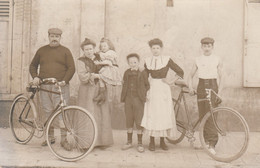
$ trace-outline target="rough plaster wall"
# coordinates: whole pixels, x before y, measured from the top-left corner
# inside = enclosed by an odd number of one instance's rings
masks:
[[[174,0],[174,7],[166,7],[166,2],[159,0],[126,0],[122,1],[118,0],[109,0],[107,6],[107,22],[105,27],[107,35],[114,43],[120,58],[120,67],[122,73],[128,67],[125,59],[127,54],[134,52],[138,53],[144,58],[151,55],[147,42],[154,37],[158,37],[162,39],[164,43],[164,55],[170,55],[185,71],[185,80],[191,69],[195,57],[201,55],[200,42],[201,38],[208,36],[215,38],[215,45],[214,54],[218,55],[222,60],[224,64],[224,89],[222,93],[223,101],[222,105],[231,107],[237,110],[244,115],[250,126],[253,130],[260,130],[258,125],[257,110],[260,105],[259,99],[260,97],[257,89],[242,88],[243,76],[243,7],[244,0]],[[196,98],[188,96],[189,108],[194,119],[198,116]],[[172,87],[173,95],[175,97],[179,90]],[[196,88],[197,78],[195,77],[194,87]],[[124,116],[118,112],[118,116]]]
[[[174,7],[166,7],[166,1],[158,0],[126,0],[122,1],[118,0],[110,0],[108,4],[108,16],[106,28],[108,35],[113,41],[120,56],[120,63],[122,71],[127,68],[125,57],[131,52],[138,52],[143,58],[151,55],[147,42],[154,37],[158,37],[164,41],[164,54],[169,55],[185,69],[186,77],[191,68],[194,58],[201,54],[200,45],[200,41],[201,37],[210,36],[216,40],[214,53],[223,59],[225,67],[225,73],[229,80],[225,81],[225,86],[229,87],[238,87],[242,86],[242,54],[243,48],[242,44],[243,26],[243,0],[237,0],[174,0]]]
[[[80,25],[81,23],[81,5],[80,0],[74,0],[72,4],[71,0],[46,0],[42,1],[33,1],[32,35],[32,52],[31,56],[33,57],[38,48],[42,46],[48,44],[48,29],[53,27],[57,27],[63,30],[63,34],[62,35],[61,44],[69,48],[75,60],[78,55],[79,55],[80,35],[79,33],[81,29]],[[76,83],[71,85],[71,90],[73,96],[76,92],[77,88],[77,79],[75,74],[71,83]]]

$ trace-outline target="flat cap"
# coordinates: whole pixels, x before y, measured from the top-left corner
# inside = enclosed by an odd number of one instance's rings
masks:
[[[61,35],[62,34],[62,30],[58,28],[50,28],[48,31],[49,34],[54,34]]]
[[[206,38],[201,39],[201,44],[214,44],[214,39],[209,37],[204,37]]]

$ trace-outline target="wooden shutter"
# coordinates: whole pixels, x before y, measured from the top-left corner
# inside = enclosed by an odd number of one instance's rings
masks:
[[[9,16],[10,6],[9,0],[0,0],[0,17],[3,18],[7,18],[8,20]]]
[[[260,68],[259,64],[260,62],[260,0],[252,0],[248,2],[250,3],[246,3],[245,10],[245,43],[244,48],[245,46],[244,59],[244,86],[247,87],[260,87],[260,74],[259,76]]]
[[[10,18],[11,14],[10,13],[10,1],[8,0],[0,0],[0,61],[0,93],[10,93],[10,76],[11,62],[10,64],[11,56],[10,47],[11,41],[10,34],[11,36]]]

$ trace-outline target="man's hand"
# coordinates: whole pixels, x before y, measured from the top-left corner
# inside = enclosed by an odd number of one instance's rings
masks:
[[[66,85],[66,82],[64,81],[60,81],[62,82],[58,82],[58,85],[62,87]]]
[[[33,80],[33,85],[37,85],[36,86],[40,84],[40,80],[41,81],[39,77],[35,77]]]

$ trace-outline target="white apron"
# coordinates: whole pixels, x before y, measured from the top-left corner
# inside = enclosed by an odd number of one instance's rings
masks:
[[[170,86],[162,81],[162,79],[156,79],[150,78],[150,89],[147,96],[148,100],[145,104],[143,118],[141,126],[145,127],[145,131],[149,136],[160,137],[166,137],[168,136],[175,137],[177,132],[176,124],[175,115],[173,107],[171,92]]]

